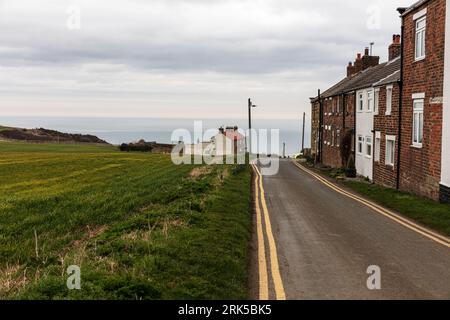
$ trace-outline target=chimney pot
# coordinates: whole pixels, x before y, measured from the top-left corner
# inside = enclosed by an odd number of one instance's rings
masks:
[[[357,55],[357,60],[360,60],[362,55],[363,54],[359,53]]]

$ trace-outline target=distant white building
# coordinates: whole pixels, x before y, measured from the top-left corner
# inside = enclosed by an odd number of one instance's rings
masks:
[[[246,150],[246,145],[245,136],[239,132],[238,127],[233,127],[219,128],[219,132],[214,136],[213,136],[209,142],[202,142],[195,144],[188,144],[184,146],[184,154],[187,155],[212,156],[229,156],[236,155],[245,154]]]

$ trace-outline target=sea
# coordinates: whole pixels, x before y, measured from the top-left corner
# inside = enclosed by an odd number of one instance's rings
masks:
[[[248,128],[248,119],[206,119],[130,118],[104,117],[49,117],[41,116],[37,117],[19,116],[0,116],[0,125],[24,128],[46,128],[69,133],[92,134],[112,144],[117,145],[137,141],[141,139],[163,143],[175,143],[181,140],[187,142],[186,138],[173,138],[173,132],[180,129],[191,134],[191,140],[194,139],[194,130],[195,122],[202,127],[205,134],[202,140],[209,141],[208,131],[216,130],[222,126],[237,126],[244,130]],[[252,127],[258,132],[259,142],[268,140],[267,147],[262,142],[259,152],[277,154],[282,155],[285,147],[285,156],[291,156],[300,152],[302,144],[302,119],[252,119]],[[307,119],[305,127],[305,135],[304,144],[305,148],[310,148],[310,123]],[[278,136],[273,134],[275,143],[271,143],[271,130],[279,130]],[[268,138],[264,138],[264,130],[268,131]],[[259,143],[252,142],[254,150]]]

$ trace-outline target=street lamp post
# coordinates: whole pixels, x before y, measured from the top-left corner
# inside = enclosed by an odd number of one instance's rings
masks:
[[[251,98],[249,98],[248,101],[248,112],[249,130],[249,135],[248,140],[247,151],[250,155],[251,153],[251,131],[252,127],[251,114],[251,109],[257,107],[257,106],[252,103]]]

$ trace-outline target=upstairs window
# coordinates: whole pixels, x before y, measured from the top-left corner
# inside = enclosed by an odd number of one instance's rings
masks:
[[[367,94],[367,111],[370,112],[373,110],[373,91],[368,91]]]
[[[392,100],[393,90],[393,86],[387,86],[386,89],[386,111],[385,115],[391,115],[392,109]]]
[[[426,16],[417,20],[416,23],[415,45],[415,58],[416,60],[420,60],[425,58],[425,54],[426,48],[425,46],[426,42]]]
[[[375,90],[374,99],[374,112],[377,116],[378,115],[379,109],[379,96],[380,90],[378,89]]]
[[[359,93],[358,98],[358,109],[361,113],[364,109],[364,97],[363,93]]]

